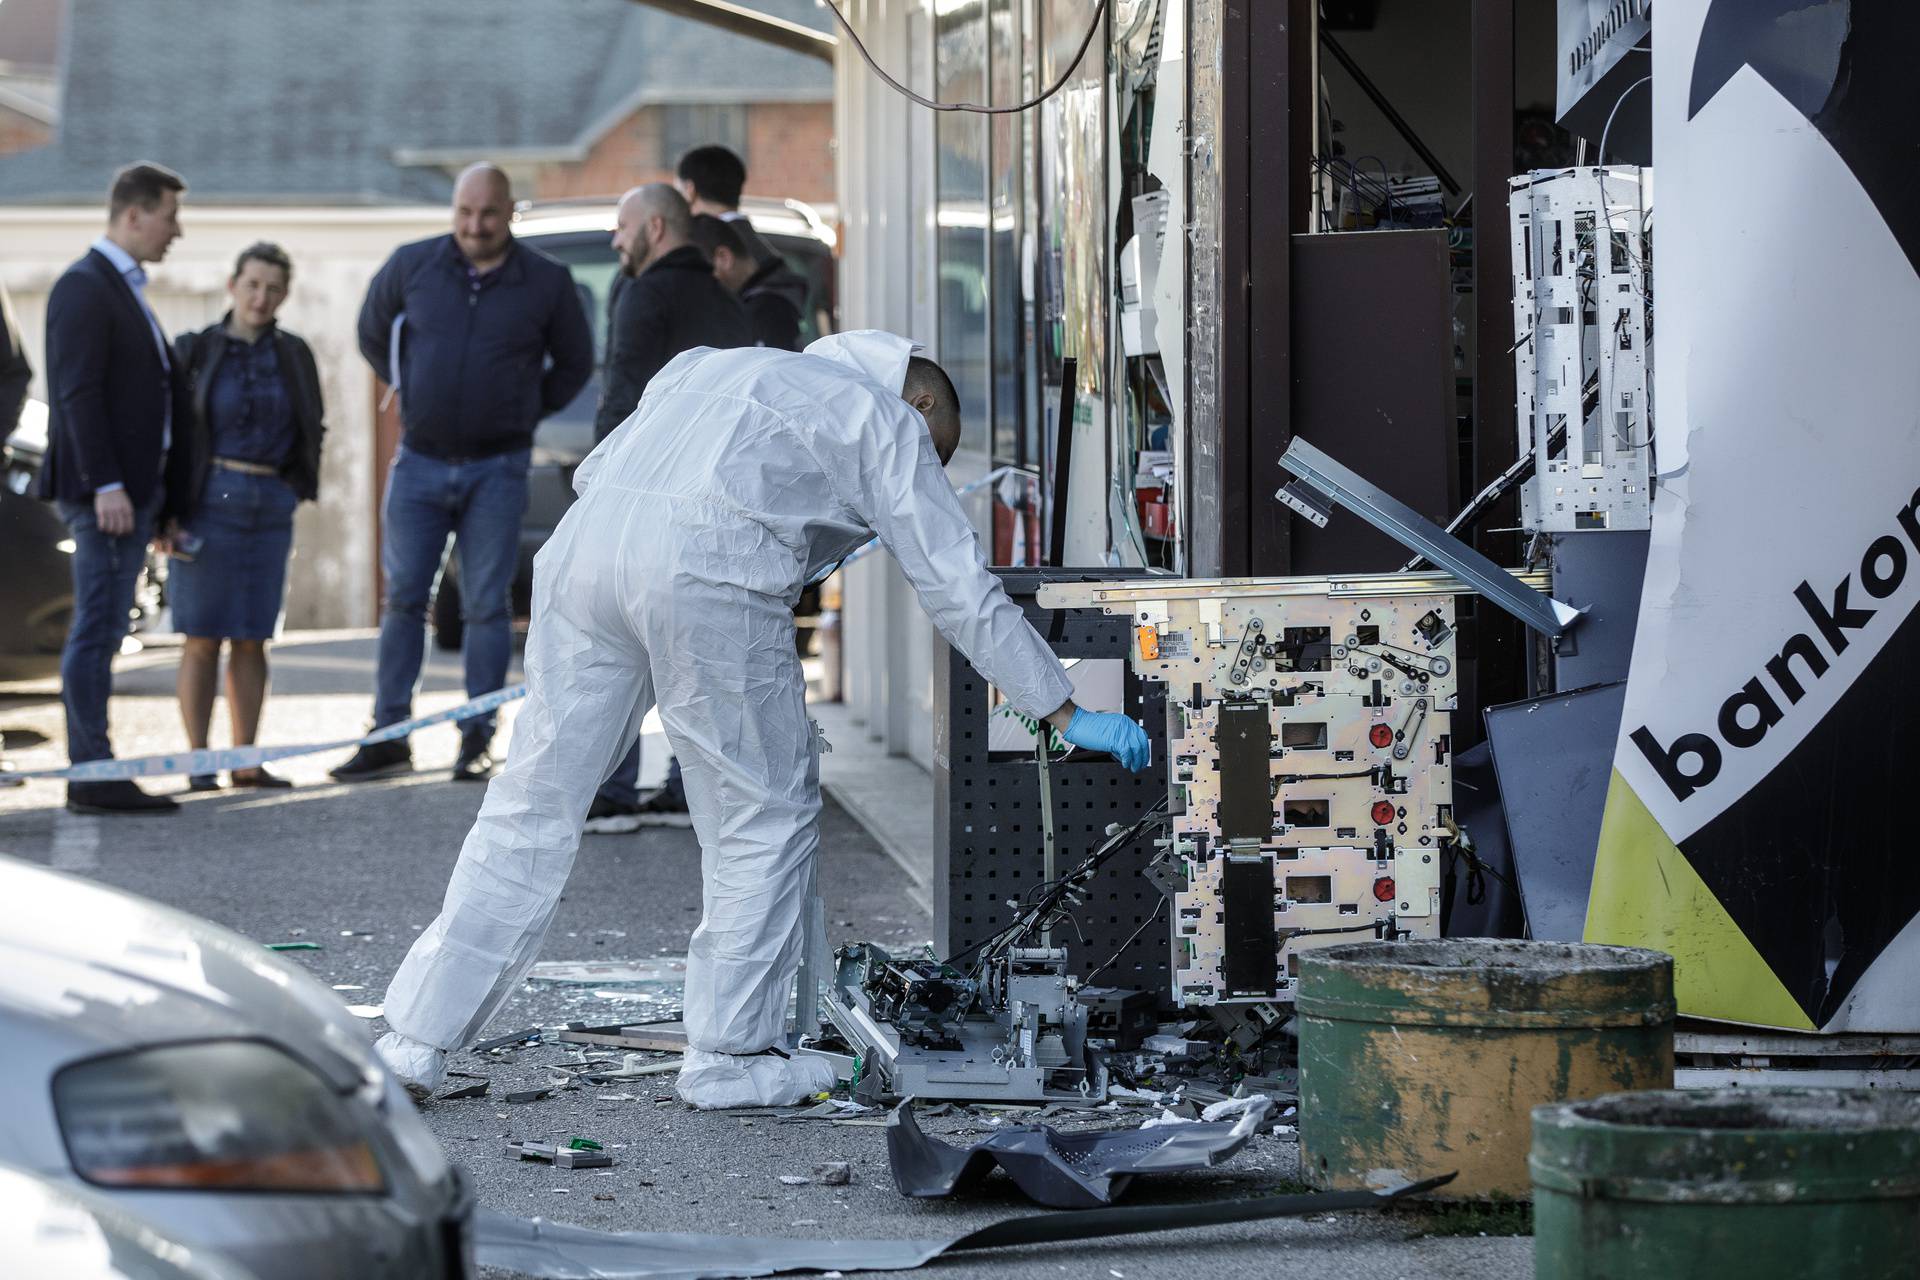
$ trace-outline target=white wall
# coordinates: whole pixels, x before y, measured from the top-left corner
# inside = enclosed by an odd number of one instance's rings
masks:
[[[937,335],[933,248],[934,140],[932,113],[911,106],[878,81],[856,56],[841,57],[836,72],[836,126],[841,227],[841,321],[844,328],[881,328],[933,345]],[[842,697],[875,740],[929,768],[933,767],[931,665],[936,636],[891,556],[884,552],[866,557],[845,572]],[[905,70],[901,78],[921,93],[932,92],[930,20],[927,0],[851,0],[847,14],[883,66]],[[961,455],[950,470],[956,485],[985,472],[986,459]]]
[[[283,325],[310,342],[319,369],[328,417],[319,501],[299,508],[285,622],[289,628],[367,626],[377,620],[375,517],[381,479],[375,471],[373,379],[358,352],[353,328],[368,280],[396,245],[446,230],[447,214],[440,206],[351,209],[195,207],[190,192],[181,217],[185,235],[152,271],[147,293],[164,328],[172,334],[211,323],[227,308],[224,286],[239,250],[259,239],[275,241],[287,249],[295,264],[292,292],[281,314]],[[58,276],[104,228],[104,214],[97,208],[0,208],[0,279],[10,294],[36,374],[32,395],[45,399],[44,318],[46,298]]]

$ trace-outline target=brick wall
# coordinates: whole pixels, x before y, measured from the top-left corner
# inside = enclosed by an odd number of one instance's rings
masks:
[[[28,116],[0,106],[0,156],[26,151],[51,141],[51,131],[47,125]]]
[[[833,116],[831,102],[752,105],[746,108],[748,192],[753,195],[794,198],[817,203],[831,203],[835,197],[832,142]],[[606,133],[580,162],[539,167],[532,194],[538,199],[615,195],[634,185],[650,181],[672,181],[677,155],[667,155],[665,107],[643,106]]]

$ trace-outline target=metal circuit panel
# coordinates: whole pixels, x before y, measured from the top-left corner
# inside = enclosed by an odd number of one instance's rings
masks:
[[[1443,575],[1372,575],[1365,578],[1060,585],[1041,589],[1042,603],[1095,605],[1131,623],[1131,666],[1142,682],[1165,684],[1173,839],[1179,871],[1172,896],[1172,995],[1185,1006],[1292,998],[1299,951],[1377,935],[1439,936],[1440,851],[1452,836],[1451,717],[1457,705],[1455,639],[1457,582]]]
[[[1535,458],[1534,476],[1521,486],[1521,524],[1529,531],[1566,532],[1649,528],[1652,433],[1646,324],[1647,239],[1642,171],[1632,166],[1536,171],[1511,180],[1510,217],[1514,279],[1514,322],[1519,450]]]

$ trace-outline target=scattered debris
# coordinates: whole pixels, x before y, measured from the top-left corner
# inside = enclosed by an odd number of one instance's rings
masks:
[[[347,1006],[348,1012],[357,1017],[370,1020],[379,1018],[383,1016],[383,1007],[378,1005],[369,1005],[357,1004]]]
[[[779,1175],[779,1181],[784,1185],[792,1187],[810,1185],[813,1181],[810,1177],[799,1175]]]
[[[677,1059],[649,1061],[639,1053],[627,1053],[623,1057],[619,1068],[600,1068],[581,1073],[580,1078],[592,1084],[678,1072],[683,1064]]]
[[[572,1146],[559,1147],[539,1141],[527,1140],[507,1143],[503,1151],[506,1156],[526,1161],[546,1162],[563,1169],[588,1169],[609,1167],[614,1164],[614,1157],[597,1148],[585,1149]],[[576,1138],[575,1142],[588,1141]]]
[[[358,991],[366,989],[362,984],[333,984],[331,989],[337,991]]]
[[[829,1099],[804,1110],[774,1113],[782,1123],[827,1120],[864,1114],[870,1112],[872,1108],[849,1100]]]
[[[603,1168],[611,1166],[616,1162],[612,1155],[603,1152],[566,1149],[557,1152],[554,1161],[556,1167],[568,1169],[587,1168]]]
[[[557,1150],[550,1144],[530,1140],[506,1142],[504,1154],[509,1157],[524,1160],[539,1160],[551,1162]]]
[[[543,1087],[534,1089],[510,1092],[505,1095],[505,1101],[510,1104],[530,1103],[548,1098],[553,1091],[551,1087]]]
[[[542,1042],[542,1030],[536,1027],[476,1043],[470,1048],[470,1052],[480,1054],[523,1044],[537,1044]]]
[[[1087,1032],[1089,1037],[1110,1041],[1115,1049],[1125,1051],[1139,1048],[1143,1040],[1157,1031],[1157,993],[1142,990],[1105,987],[1082,987],[1075,997],[1088,1011]]]
[[[269,943],[265,944],[266,948],[277,952],[300,951],[318,951],[323,949],[319,944],[307,941]]]
[[[535,963],[527,974],[526,981],[537,984],[607,987],[684,985],[686,973],[685,957],[666,957],[653,960],[580,962],[574,961],[550,961]]]
[[[440,1094],[441,1100],[457,1100],[484,1097],[488,1096],[490,1086],[486,1080],[482,1080],[477,1083],[456,1088]]]
[[[686,1032],[683,1022],[676,1018],[647,1023],[592,1026],[579,1023],[570,1024],[558,1037],[561,1042],[627,1049],[663,1052],[683,1052],[686,1048]]]
[[[348,929],[339,930],[339,936],[350,938],[369,938],[374,935],[369,931]]]
[[[1147,1051],[1177,1058],[1198,1058],[1212,1055],[1214,1046],[1208,1041],[1187,1039],[1180,1035],[1157,1034],[1146,1037],[1140,1046]]]
[[[593,1199],[597,1201],[614,1201],[617,1197],[611,1193],[595,1193]]]
[[[698,1275],[766,1276],[789,1271],[841,1272],[914,1269],[942,1255],[1032,1244],[1069,1243],[1082,1247],[1093,1238],[1242,1223],[1332,1211],[1379,1208],[1445,1184],[1452,1174],[1384,1192],[1344,1192],[1272,1196],[1248,1200],[1111,1209],[1092,1222],[1084,1215],[1026,1215],[1000,1221],[958,1237],[941,1240],[833,1239],[716,1236],[685,1233],[612,1232],[482,1210],[474,1216],[475,1264],[550,1280],[587,1275],[617,1275],[630,1280],[681,1280]]]
[[[999,1164],[1027,1196],[1049,1208],[1080,1209],[1111,1205],[1139,1173],[1196,1169],[1216,1165],[1238,1152],[1266,1122],[1273,1105],[1268,1098],[1247,1099],[1235,1123],[1175,1122],[1150,1129],[1062,1132],[1038,1124],[1011,1127],[967,1148],[956,1148],[923,1135],[915,1122],[910,1101],[902,1103],[888,1119],[888,1152],[895,1183],[902,1194],[919,1198],[947,1197],[972,1188]]]
[[[822,1185],[831,1186],[841,1186],[850,1185],[852,1178],[851,1163],[843,1161],[827,1161],[815,1165],[813,1172],[814,1180]]]

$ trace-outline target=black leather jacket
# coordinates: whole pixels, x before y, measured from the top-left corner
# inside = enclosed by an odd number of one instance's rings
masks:
[[[297,440],[279,473],[303,501],[317,498],[322,444],[325,431],[324,410],[317,367],[308,344],[298,336],[276,326],[274,336],[279,367],[288,382]],[[193,413],[185,438],[191,455],[190,492],[182,507],[189,514],[197,508],[212,461],[211,429],[207,416],[207,397],[225,348],[226,316],[219,322],[203,330],[180,335],[175,341],[175,366],[190,378]]]

